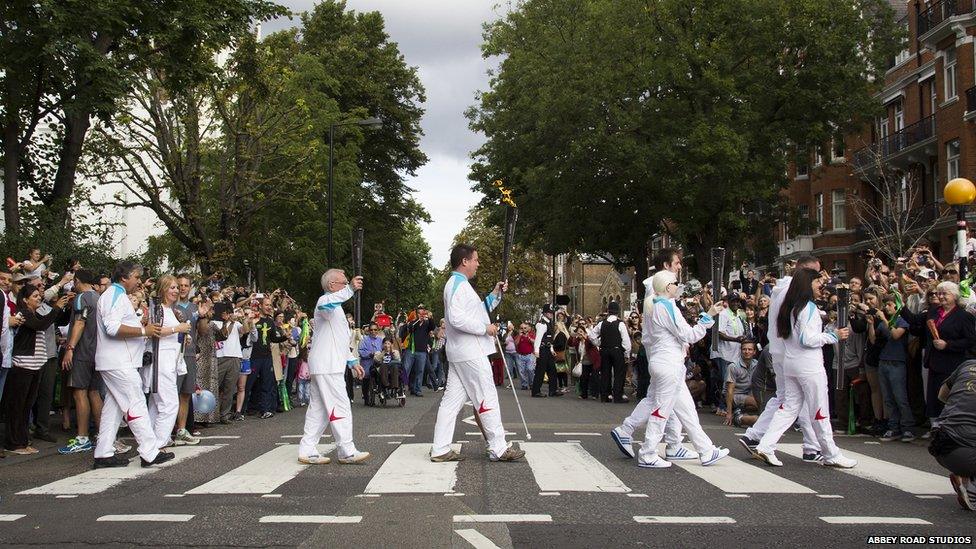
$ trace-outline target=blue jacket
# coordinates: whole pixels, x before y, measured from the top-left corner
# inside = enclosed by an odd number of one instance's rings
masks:
[[[364,337],[360,344],[359,348],[360,364],[367,373],[374,363],[373,354],[382,350],[384,336],[370,335],[365,337]]]

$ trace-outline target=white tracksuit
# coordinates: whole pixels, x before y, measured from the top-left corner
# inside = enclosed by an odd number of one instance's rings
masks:
[[[139,455],[147,461],[153,461],[157,457],[159,445],[153,430],[138,369],[141,365],[145,341],[143,337],[122,338],[117,335],[121,326],[141,328],[141,322],[122,286],[114,282],[98,299],[97,325],[96,366],[107,388],[100,420],[100,430],[94,454],[95,459],[114,456],[114,444],[120,424],[124,419],[137,442]]]
[[[808,302],[795,320],[790,337],[784,341],[785,351],[783,356],[785,393],[783,405],[777,408],[767,431],[760,440],[757,450],[771,454],[776,443],[798,417],[805,417],[810,421],[825,460],[830,460],[841,454],[834,443],[829,415],[827,377],[824,367],[822,346],[835,344],[839,340],[834,332],[824,332],[819,310],[813,302]]]
[[[436,456],[446,454],[451,448],[457,415],[467,401],[472,402],[486,435],[491,454],[496,458],[500,457],[507,448],[499,407],[499,402],[488,357],[492,353],[496,352],[494,337],[487,335],[486,331],[491,322],[487,313],[498,305],[500,298],[493,292],[482,302],[464,275],[453,271],[444,288],[446,352],[450,366],[445,390],[438,411],[435,427],[431,455]]]
[[[792,276],[786,276],[779,280],[772,290],[768,315],[767,337],[769,341],[767,349],[771,356],[771,361],[775,376],[776,392],[775,396],[768,401],[756,423],[747,429],[745,436],[754,441],[760,440],[768,430],[775,413],[784,404],[786,391],[784,368],[785,343],[778,335],[776,321],[786,293],[792,280]],[[813,453],[820,452],[820,446],[812,427],[810,419],[805,415],[801,414],[797,420],[802,432],[804,453]]]
[[[688,325],[672,298],[655,297],[651,308],[650,321],[644,328],[650,328],[647,351],[651,379],[647,396],[638,403],[631,415],[624,422],[623,427],[629,436],[645,420],[647,424],[645,438],[638,457],[644,462],[654,461],[668,420],[674,414],[688,432],[690,440],[700,455],[705,456],[712,452],[714,445],[701,428],[694,402],[685,382],[685,358],[688,345],[700,340],[715,321],[705,313],[694,327]]]
[[[351,405],[345,389],[344,371],[358,362],[358,355],[350,350],[351,332],[341,305],[355,294],[348,284],[344,289],[322,295],[317,302],[314,319],[314,335],[308,358],[308,364],[311,379],[309,405],[306,412],[304,432],[298,451],[300,458],[319,454],[316,446],[327,427],[331,427],[339,457],[344,458],[353,455],[357,450],[353,442],[352,417]]]
[[[642,337],[641,341],[646,353],[651,347],[650,335],[652,326],[652,316],[653,302],[655,295],[652,285],[652,276],[644,280],[645,294],[642,310]],[[664,434],[664,441],[669,448],[677,448],[682,440],[682,427],[675,414],[667,418]],[[648,408],[637,406],[632,413],[624,422],[624,431],[631,437],[634,431],[645,425],[652,410]],[[650,375],[650,366],[648,362],[648,369]]]
[[[161,448],[169,445],[179,409],[179,396],[177,388],[177,376],[187,372],[179,339],[179,334],[174,333],[159,339],[158,374],[157,393],[149,393],[148,412],[158,444]],[[171,308],[163,306],[163,327],[175,328],[179,323]],[[143,367],[143,377],[144,389],[151,387],[151,366]]]

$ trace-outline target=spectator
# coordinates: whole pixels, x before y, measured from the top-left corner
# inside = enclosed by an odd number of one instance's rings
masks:
[[[557,384],[557,389],[560,393],[564,393],[568,391],[569,371],[569,367],[567,361],[567,351],[569,340],[569,333],[564,322],[565,315],[561,313],[563,320],[559,320],[559,314],[555,323],[555,333],[552,344],[556,372]]]
[[[12,350],[12,367],[5,385],[2,399],[4,413],[7,419],[7,428],[4,443],[5,450],[21,455],[35,454],[39,451],[30,445],[28,437],[28,417],[31,405],[37,395],[40,378],[40,370],[48,360],[46,344],[45,330],[52,325],[68,302],[68,297],[64,296],[58,299],[47,313],[42,315],[38,312],[43,299],[41,290],[32,285],[24,285],[17,294],[18,313],[24,320],[17,330]]]
[[[879,375],[885,415],[888,421],[887,429],[881,437],[881,441],[894,441],[911,442],[916,438],[912,430],[914,426],[914,418],[908,403],[906,366],[907,360],[907,321],[898,316],[898,306],[894,297],[889,295],[882,298],[882,306],[877,312],[876,321],[868,330],[869,339],[876,339],[886,341],[879,355]]]
[[[752,377],[755,367],[756,343],[748,339],[741,342],[740,347],[740,356],[737,361],[729,365],[725,382],[726,409],[727,409],[725,424],[739,427],[754,425],[758,419],[759,408],[756,400],[752,393]]]
[[[384,311],[384,304],[382,302],[374,304],[374,313],[370,322],[375,322],[380,329],[385,330],[391,327],[393,323],[393,318]]]
[[[429,355],[433,333],[435,327],[424,305],[420,304],[416,309],[416,320],[408,324],[407,330],[410,336],[409,350],[410,354],[405,358],[404,367],[407,371],[410,393],[415,396],[422,396],[421,387],[429,366]],[[433,385],[438,388],[441,382],[434,380]]]
[[[383,339],[381,350],[373,355],[374,365],[377,365],[379,369],[379,378],[384,390],[387,391],[387,398],[401,398],[404,396],[400,381],[399,368],[401,363],[400,354],[395,348],[391,339]]]
[[[717,380],[714,386],[718,403],[718,413],[724,414],[726,403],[721,398],[727,376],[728,366],[739,359],[741,342],[745,340],[743,323],[737,314],[742,306],[742,300],[734,296],[727,300],[728,306],[719,315],[717,325],[719,341],[717,350],[713,349],[710,355],[716,366],[713,378]]]
[[[190,300],[191,281],[187,275],[177,275],[177,281],[179,296],[174,310],[179,311],[182,319],[190,324],[189,340],[183,339],[182,348],[186,373],[177,377],[177,382],[179,397],[179,407],[176,424],[178,442],[185,442],[190,441],[178,434],[184,431],[193,439],[194,437],[187,428],[188,421],[192,425],[192,419],[190,413],[192,402],[190,397],[196,390],[198,374],[198,349],[203,349],[203,357],[212,360],[213,352],[213,344],[201,347],[201,335],[196,331],[207,323],[199,320],[198,304]],[[212,344],[212,336],[202,336],[208,338]]]
[[[219,405],[217,417],[221,423],[230,423],[232,417],[234,400],[239,384],[239,378],[241,374],[241,363],[243,359],[242,338],[251,331],[251,320],[243,316],[243,311],[239,311],[226,304],[218,304],[213,315],[220,319],[212,322],[216,350],[215,354],[216,364],[215,386],[217,391]]]
[[[519,331],[514,339],[516,350],[516,362],[518,367],[521,389],[526,390],[530,389],[532,380],[534,376],[535,361],[534,346],[535,334],[531,332],[528,322],[522,322],[519,327]]]
[[[61,364],[67,375],[67,387],[71,390],[77,417],[77,435],[68,441],[67,445],[58,450],[63,454],[84,452],[93,450],[89,429],[89,421],[93,418],[97,426],[101,414],[102,400],[99,392],[102,388],[101,377],[95,370],[95,350],[97,338],[96,316],[99,293],[94,290],[94,285],[97,281],[96,275],[88,270],[82,269],[75,272],[74,290],[78,293],[73,300],[67,342]]]
[[[607,310],[607,317],[596,325],[588,334],[592,343],[600,348],[601,378],[601,384],[603,389],[602,402],[626,403],[630,400],[623,395],[623,391],[626,369],[624,357],[628,356],[631,350],[631,339],[624,324],[619,320],[620,307],[618,302],[609,302]]]
[[[247,380],[247,392],[250,399],[247,397],[249,408],[257,410],[261,419],[267,419],[273,417],[276,406],[275,386],[276,382],[272,359],[272,344],[282,343],[288,337],[281,332],[274,320],[274,311],[271,298],[267,297],[260,302],[260,314],[251,331],[252,345],[250,364],[251,373]]]
[[[360,343],[358,349],[358,355],[360,358],[360,364],[363,368],[364,372],[364,377],[362,381],[362,392],[364,401],[367,401],[371,376],[371,372],[374,365],[374,355],[382,351],[384,342],[384,338],[383,333],[377,322],[373,321],[368,326],[367,333]]]

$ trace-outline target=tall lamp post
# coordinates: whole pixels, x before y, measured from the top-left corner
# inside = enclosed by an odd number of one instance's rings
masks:
[[[327,260],[329,268],[334,267],[333,260],[334,256],[333,251],[334,204],[333,197],[333,186],[334,176],[333,172],[334,152],[334,131],[336,127],[356,125],[366,128],[374,129],[382,127],[383,124],[381,119],[374,117],[369,118],[345,121],[331,124],[329,128],[328,140],[329,144],[328,185],[327,190],[328,212],[327,224],[328,226],[328,237]]]
[[[968,265],[968,258],[966,253],[967,229],[966,213],[968,208],[976,199],[976,187],[971,180],[963,178],[955,178],[947,183],[944,190],[944,196],[947,203],[955,210],[957,217],[956,225],[957,231],[957,245],[958,267],[960,280],[965,279]]]

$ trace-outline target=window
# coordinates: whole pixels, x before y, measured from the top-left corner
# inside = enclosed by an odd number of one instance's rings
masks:
[[[809,174],[809,158],[808,156],[809,152],[807,149],[803,149],[798,151],[796,159],[796,178],[806,178]]]
[[[847,271],[847,264],[846,260],[835,260],[833,263],[833,269],[837,271],[840,276],[845,276]]]
[[[902,104],[903,103],[899,102],[895,104],[894,111],[894,129],[896,133],[904,128],[904,109]]]
[[[815,196],[815,219],[817,230],[821,231],[823,227],[824,201],[823,193],[817,193]]]
[[[930,83],[930,115],[934,115],[936,111],[937,105],[937,88],[935,83],[935,79],[933,78]]]
[[[948,142],[946,146],[947,168],[947,177],[946,181],[948,181],[959,177],[960,141],[958,139]]]
[[[884,140],[888,137],[889,133],[889,121],[887,116],[885,116],[880,119],[879,124],[879,128],[880,140]]]
[[[838,136],[833,139],[831,145],[831,161],[844,161],[845,147],[843,137]]]
[[[838,190],[833,190],[831,198],[832,210],[832,222],[833,230],[846,230],[846,192],[843,188]]]
[[[820,167],[823,163],[823,155],[821,147],[819,146],[814,148],[814,167]]]
[[[896,198],[896,207],[899,212],[905,212],[908,208],[908,175],[902,175],[899,182],[898,194]]]
[[[944,60],[944,91],[945,101],[952,99],[957,97],[956,84],[956,73],[957,63],[956,50],[954,47],[946,50]]]
[[[799,214],[801,219],[810,220],[810,212],[809,205],[804,204],[799,206]]]

